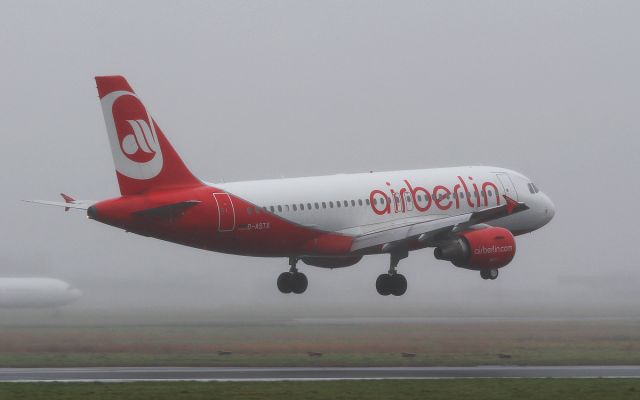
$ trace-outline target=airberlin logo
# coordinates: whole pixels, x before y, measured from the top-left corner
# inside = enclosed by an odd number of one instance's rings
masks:
[[[153,178],[160,173],[163,165],[163,159],[161,150],[153,121],[143,105],[134,93],[126,91],[115,91],[103,97],[101,103],[116,169],[119,173],[130,178],[142,180]]]
[[[474,255],[496,254],[501,253],[509,253],[513,252],[513,246],[509,245],[505,246],[500,246],[494,245],[488,247],[484,246],[474,249]]]
[[[123,137],[121,144],[122,149],[128,156],[132,157],[139,152],[141,152],[152,157],[157,152],[151,148],[158,148],[155,135],[152,132],[150,126],[147,121],[141,119],[139,120],[129,120],[125,121],[131,126],[132,131],[133,132]]]
[[[396,213],[403,213],[415,210],[422,212],[426,212],[433,207],[442,210],[457,209],[467,206],[471,208],[478,207],[487,207],[491,201],[500,206],[500,198],[497,185],[489,181],[477,184],[471,176],[466,180],[457,175],[457,183],[452,186],[437,185],[430,189],[419,186],[415,186],[407,180],[403,180],[404,186],[396,189],[387,181],[385,190],[375,189],[370,192],[369,203],[374,213],[381,215]]]

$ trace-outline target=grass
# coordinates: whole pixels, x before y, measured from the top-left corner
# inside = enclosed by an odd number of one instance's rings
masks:
[[[147,382],[123,383],[0,383],[0,398],[4,400],[25,399],[34,400],[115,399],[223,399],[227,400],[242,399],[370,399],[428,399],[432,400],[447,399],[493,400],[510,399],[526,400],[530,399],[597,400],[615,399],[619,400],[640,398],[640,380],[630,379],[465,379],[461,380],[411,380],[279,382],[171,382],[151,383]]]
[[[127,366],[423,366],[458,366],[477,365],[640,364],[640,321],[609,321],[501,321],[340,324],[285,324],[176,326],[54,327],[0,327],[0,367]],[[402,358],[401,352],[416,353],[415,358]],[[308,357],[308,351],[323,353],[322,357]],[[232,351],[230,356],[218,356],[218,350]]]

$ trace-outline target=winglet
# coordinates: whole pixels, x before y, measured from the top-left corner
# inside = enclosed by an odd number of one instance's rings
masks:
[[[75,199],[70,196],[63,193],[60,193],[61,197],[64,199],[65,203],[74,203],[75,201]],[[69,207],[65,207],[65,212],[69,211],[70,208]]]
[[[503,196],[506,201],[506,210],[508,215],[511,215],[516,207],[520,204],[519,203],[506,195],[503,195]]]

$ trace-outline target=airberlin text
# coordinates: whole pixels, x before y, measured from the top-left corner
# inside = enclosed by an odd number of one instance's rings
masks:
[[[505,246],[500,246],[494,245],[488,247],[484,246],[474,249],[474,255],[494,254],[501,253],[512,253],[513,251],[513,246],[509,245]]]
[[[448,210],[452,207],[456,209],[467,206],[471,208],[478,207],[488,207],[490,199],[500,206],[500,198],[497,185],[489,181],[478,184],[470,177],[466,180],[457,175],[457,183],[451,187],[436,185],[430,190],[420,186],[414,186],[407,180],[403,180],[404,186],[397,190],[392,187],[390,183],[386,182],[388,192],[378,189],[371,190],[369,198],[371,207],[374,213],[381,215],[395,213],[405,213],[414,209],[420,212],[426,212],[433,207],[443,210]]]

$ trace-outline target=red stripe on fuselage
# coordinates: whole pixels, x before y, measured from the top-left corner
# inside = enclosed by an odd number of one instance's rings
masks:
[[[220,200],[215,197],[227,192],[209,186],[190,189],[155,191],[143,195],[125,196],[99,202],[95,206],[95,220],[124,229],[131,232],[193,247],[220,252],[253,256],[331,255],[344,255],[350,252],[352,237],[323,231],[299,225],[259,208],[260,212],[256,213],[256,206],[236,196],[229,194],[236,224],[231,230],[229,223],[225,222],[227,229],[221,229],[219,209]],[[136,215],[135,212],[196,199],[200,203],[184,210],[180,214],[173,217],[148,217]]]

